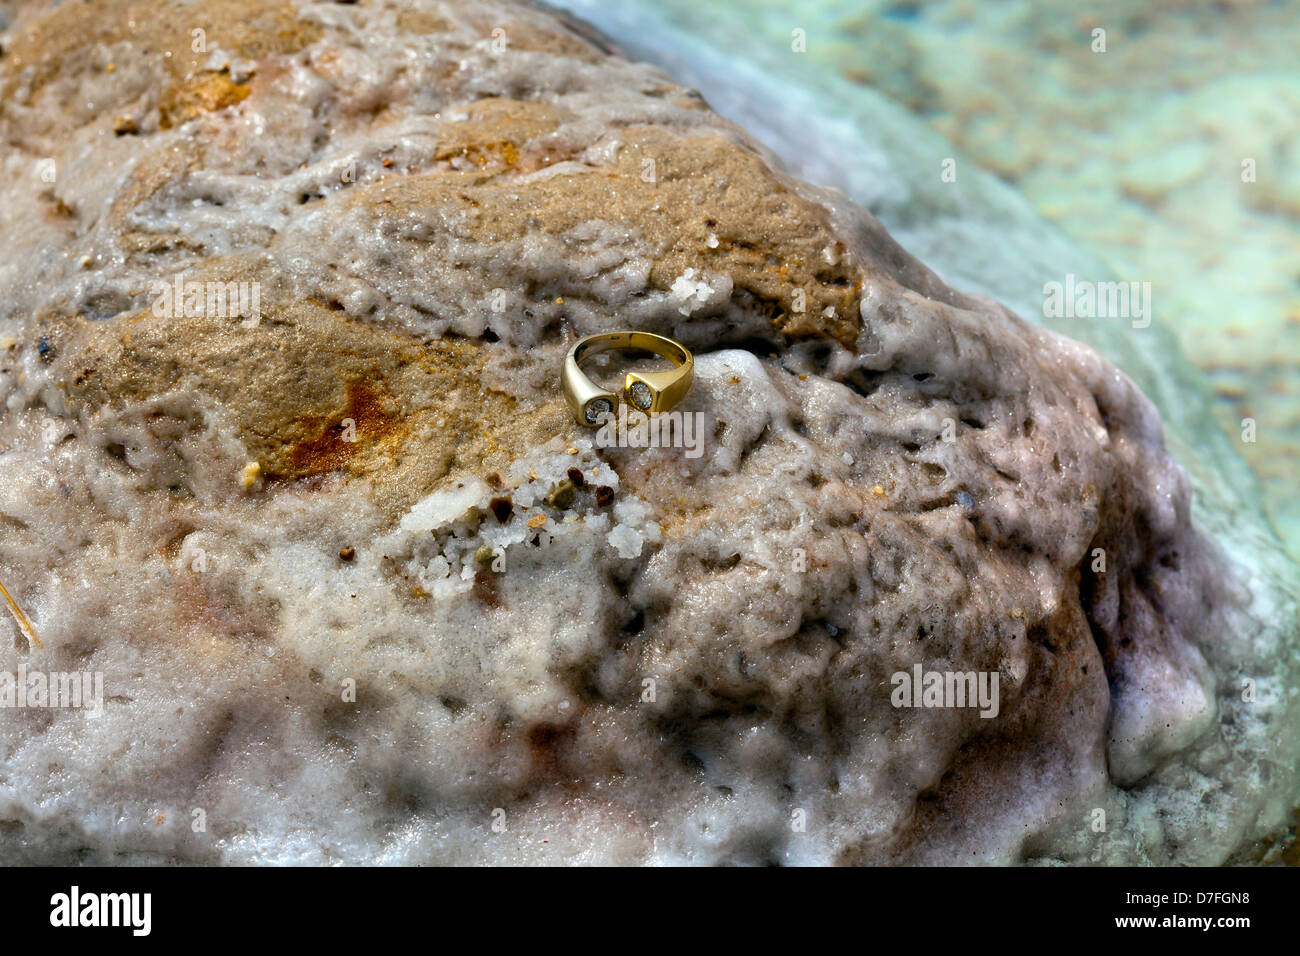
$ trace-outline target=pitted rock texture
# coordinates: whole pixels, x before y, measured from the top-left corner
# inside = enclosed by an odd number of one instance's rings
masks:
[[[951,290],[842,197],[787,178],[753,142],[658,70],[619,59],[582,28],[514,2],[149,3],[21,4],[1,38],[4,260],[0,264],[0,576],[35,621],[43,649],[12,632],[5,667],[104,672],[106,713],[0,708],[0,851],[6,861],[932,863],[995,861],[1216,862],[1282,823],[1283,743],[1265,727],[1293,717],[1294,697],[1267,682],[1249,703],[1239,693],[1249,660],[1223,652],[1226,634],[1250,634],[1250,591],[1192,522],[1186,477],[1163,448],[1159,417],[1131,382],[1088,348],[1026,324],[993,302]],[[567,414],[556,373],[577,336],[628,326],[672,336],[697,351],[696,385],[680,409],[703,416],[702,448],[603,448]],[[924,669],[997,673],[999,712],[892,706],[892,674]],[[257,284],[255,316],[159,302],[180,282]]]

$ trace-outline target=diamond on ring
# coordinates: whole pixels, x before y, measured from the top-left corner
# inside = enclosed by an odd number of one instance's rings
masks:
[[[630,397],[633,404],[638,408],[644,411],[649,409],[652,404],[652,393],[648,386],[642,382],[634,382],[630,389]]]

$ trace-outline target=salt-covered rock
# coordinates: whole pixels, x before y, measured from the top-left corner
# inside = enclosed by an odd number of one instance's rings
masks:
[[[152,0],[24,6],[3,37],[1,125],[6,139],[0,317],[14,344],[0,365],[0,576],[32,618],[44,647],[12,635],[9,668],[103,672],[106,711],[0,709],[0,843],[6,860],[293,862],[899,862],[1216,859],[1280,826],[1295,772],[1295,708],[1291,684],[1225,652],[1261,633],[1249,581],[1192,519],[1187,477],[1164,448],[1159,416],[1131,381],[1089,348],[1023,322],[988,298],[956,292],[895,243],[867,212],[778,172],[752,141],[657,69],[624,61],[548,13],[513,3],[218,3],[160,11]],[[577,335],[629,326],[673,336],[697,351],[696,384],[679,410],[707,424],[698,456],[681,447],[602,447],[563,406],[556,373]],[[893,691],[916,670],[976,674],[999,698],[987,709],[899,705]],[[1155,783],[1169,807],[1207,778],[1215,795],[1154,825],[1130,794]],[[1206,850],[1197,827],[1225,829]]]

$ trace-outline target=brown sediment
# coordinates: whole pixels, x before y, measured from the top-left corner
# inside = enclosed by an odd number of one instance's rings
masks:
[[[453,28],[452,24],[444,18],[437,15],[427,10],[419,10],[403,9],[397,15],[397,26],[402,33],[423,36],[438,34],[447,32]]]
[[[451,474],[504,468],[522,448],[543,442],[568,427],[560,400],[528,406],[481,383],[486,347],[476,343],[441,340],[426,342],[358,322],[314,301],[279,297],[276,290],[263,290],[263,319],[250,327],[238,318],[157,316],[150,310],[95,323],[76,316],[51,319],[51,337],[66,368],[63,384],[71,401],[91,411],[106,405],[118,407],[182,388],[200,393],[224,408],[238,429],[238,435],[270,486],[332,473],[371,480],[376,501],[385,513],[396,516]],[[187,278],[197,281],[256,281],[256,258],[213,260]]]
[[[250,95],[251,86],[234,82],[227,71],[191,74],[168,88],[160,105],[160,126],[164,129],[183,123],[200,115],[240,103]]]
[[[18,29],[11,38],[7,53],[0,65],[5,100],[20,81],[34,94],[60,74],[90,60],[92,50],[121,46],[120,55],[156,62],[176,83],[201,73],[210,53],[196,49],[196,30],[203,30],[204,46],[218,48],[236,57],[254,60],[276,54],[293,54],[321,36],[321,27],[299,17],[293,3],[252,0],[206,0],[201,4],[139,0],[101,0],[95,3],[63,3]]]
[[[467,19],[478,27],[484,39],[494,39],[513,50],[548,54],[595,64],[604,58],[604,54],[590,43],[571,32],[521,18],[513,19],[502,22],[498,19],[471,14]]]
[[[765,305],[774,330],[792,338],[829,337],[852,349],[861,324],[855,304],[863,283],[861,271],[844,256],[835,264],[827,263],[827,251],[843,247],[833,231],[828,211],[785,186],[756,154],[723,135],[684,135],[646,127],[624,129],[616,164],[566,172],[533,181],[436,170],[363,184],[346,196],[352,214],[382,220],[433,207],[474,210],[466,225],[475,240],[501,242],[539,232],[560,236],[589,221],[631,222],[643,241],[651,244],[649,287],[666,293],[688,269],[729,276],[736,295]],[[514,154],[491,143],[508,143],[524,157],[529,149],[499,134],[504,124],[520,134],[552,122],[543,111],[512,119],[520,106],[498,102],[486,111],[477,135],[490,135],[488,146],[475,147],[483,166],[507,167]],[[438,148],[469,156],[469,147],[454,140]],[[653,182],[642,177],[653,161]]]
[[[527,172],[564,159],[571,158],[571,154],[535,147],[525,152],[526,144],[556,130],[570,114],[541,104],[506,98],[488,97],[475,102],[466,108],[467,119],[446,125],[440,132],[432,157],[434,161],[447,162],[457,159],[469,160],[477,168],[496,173],[522,165],[522,171]]]
[[[500,591],[500,584],[497,573],[489,568],[481,568],[475,571],[472,588],[472,593],[475,598],[489,607],[496,608],[502,607],[504,603]]]

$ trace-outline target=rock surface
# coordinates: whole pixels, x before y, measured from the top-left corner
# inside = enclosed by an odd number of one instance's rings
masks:
[[[1258,476],[1267,510],[1293,557],[1300,556],[1300,499],[1293,493],[1300,464],[1300,291],[1293,279],[1300,269],[1300,110],[1300,21],[1284,5],[1262,2],[1099,0],[1072,12],[1029,0],[992,4],[937,0],[921,4],[866,0],[778,3],[752,0],[705,6],[691,0],[555,0],[612,35],[628,54],[667,67],[677,80],[703,90],[711,106],[777,151],[792,172],[816,183],[837,186],[880,218],[897,240],[957,288],[989,292],[1032,322],[1042,311],[1044,282],[1075,276],[1150,281],[1153,321],[1171,333],[1154,346],[1163,351],[1175,340],[1199,370],[1214,423]],[[1096,345],[1090,321],[1070,320],[1065,333]],[[956,182],[938,179],[944,160],[956,161]],[[1241,441],[1243,417],[1257,422],[1255,441]],[[792,51],[792,30],[803,30],[804,52]],[[1150,329],[1126,330],[1133,340],[1155,339]],[[1018,273],[1031,279],[1022,298],[1014,289]]]
[[[1194,525],[1185,473],[1164,449],[1159,415],[1130,380],[1089,348],[1023,322],[988,298],[953,291],[844,198],[781,174],[764,150],[659,70],[611,56],[591,33],[516,3],[107,3],[21,6],[2,38],[0,130],[5,137],[0,387],[0,576],[35,621],[42,649],[13,632],[3,666],[104,672],[106,713],[0,708],[0,850],[6,860],[293,862],[926,862],[993,861],[1218,862],[1281,827],[1296,780],[1296,698],[1260,616],[1295,617]],[[625,326],[671,335],[697,351],[696,384],[682,407],[708,422],[700,458],[680,448],[598,448],[562,405],[555,371],[576,336]],[[891,676],[915,667],[999,675],[999,712],[892,706]],[[158,307],[177,276],[184,282],[257,284],[255,316]]]

